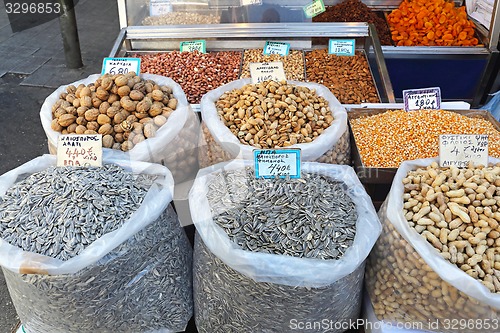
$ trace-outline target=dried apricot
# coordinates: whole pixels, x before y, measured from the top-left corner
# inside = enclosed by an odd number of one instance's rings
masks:
[[[394,10],[388,15],[387,20],[390,26],[392,39],[399,45],[426,45],[449,46],[473,46],[478,45],[478,40],[475,36],[475,26],[473,22],[467,19],[467,14],[464,6],[456,8],[454,2],[443,0],[403,0],[398,8]]]

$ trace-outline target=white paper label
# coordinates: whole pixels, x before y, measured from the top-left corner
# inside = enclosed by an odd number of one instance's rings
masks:
[[[403,90],[404,111],[424,109],[441,109],[441,92],[439,87],[432,87],[434,88],[417,89],[407,90]]]
[[[283,63],[279,61],[280,62],[255,63],[250,63],[249,68],[250,66],[251,77],[254,84],[270,80],[279,82],[282,81],[286,81],[286,77],[283,66]]]
[[[126,74],[130,72],[135,72],[138,76],[140,73],[140,58],[104,58],[103,63],[101,75],[108,73],[112,75],[119,74]]]
[[[150,11],[150,16],[157,16],[166,14],[173,11],[173,7],[171,3],[171,1],[152,1],[151,0],[149,9]]]
[[[254,149],[255,177],[258,178],[275,178],[277,177],[284,178],[288,177],[293,178],[300,178],[300,149],[294,149],[264,150]]]
[[[262,4],[262,0],[241,0],[241,6],[256,5],[260,5]]]
[[[70,135],[60,135],[58,140],[57,153],[57,166],[81,166],[85,167],[90,166],[102,166],[102,134],[86,134],[78,135],[72,134]]]
[[[488,162],[488,135],[439,135],[439,158],[441,167],[447,167],[454,166],[460,168],[466,168],[470,161],[476,166],[481,165],[486,166]]]

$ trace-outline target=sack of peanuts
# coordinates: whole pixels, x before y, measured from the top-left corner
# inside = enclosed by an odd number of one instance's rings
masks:
[[[59,134],[102,134],[103,140],[104,156],[115,158],[127,158],[166,165],[172,173],[176,182],[194,178],[198,169],[196,146],[199,132],[199,120],[188,103],[182,88],[171,79],[160,75],[144,74],[138,76],[134,72],[124,75],[92,75],[85,79],[60,87],[45,99],[40,112],[41,122],[48,139],[49,153],[56,154]]]
[[[346,110],[326,87],[319,84],[293,81],[283,82],[268,81],[258,84],[251,84],[251,79],[240,79],[227,84],[208,93],[201,99],[202,129],[200,139],[199,156],[200,166],[204,167],[236,158],[252,159],[253,149],[301,148],[301,160],[335,164],[350,164],[350,140],[348,131]]]
[[[176,332],[184,330],[193,312],[192,291],[192,249],[171,205],[174,184],[172,175],[165,166],[138,161],[106,159],[102,167],[56,167],[56,158],[52,155],[44,155],[0,176],[0,262],[13,303],[27,332],[35,333],[156,332]]]
[[[500,311],[500,160],[491,158],[489,167],[440,168],[437,159],[426,159],[403,162],[396,173],[391,189],[379,213],[383,226],[383,231],[368,260],[366,284],[377,318],[389,322],[417,323],[421,329],[440,332],[471,332],[498,331],[498,321]]]
[[[322,322],[321,328],[315,327],[312,332],[342,332],[348,329],[349,322],[355,322],[359,316],[365,261],[382,228],[371,201],[351,167],[311,162],[303,162],[301,179],[256,179],[250,161],[236,160],[219,164],[200,170],[190,193],[191,212],[196,229],[193,271],[196,326],[199,332],[287,332],[297,330],[304,331],[304,323]]]

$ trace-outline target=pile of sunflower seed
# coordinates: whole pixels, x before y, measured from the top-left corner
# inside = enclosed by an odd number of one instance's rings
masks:
[[[117,332],[134,333],[157,331],[162,329],[171,332],[183,331],[193,313],[192,286],[192,249],[172,207],[170,205],[158,219],[113,250],[96,263],[85,268],[75,274],[54,276],[29,274],[22,275],[3,269],[10,293],[18,314],[27,332],[34,333],[93,333],[98,332],[113,333]]]
[[[338,260],[353,243],[357,217],[355,205],[347,193],[346,184],[318,174],[302,172],[302,179],[255,179],[254,173],[250,168],[217,172],[209,182],[207,196],[215,223],[223,229],[232,241],[240,246],[243,250],[298,257],[304,260],[317,259]],[[289,286],[276,283],[259,282],[231,268],[209,250],[199,235],[195,243],[193,271],[194,281],[195,316],[199,332],[223,332],[227,333],[248,332],[287,332],[299,328],[293,323],[321,321],[326,318],[330,319],[327,324],[310,332],[343,332],[334,323],[358,318],[364,270],[364,263],[353,272],[327,286],[318,288]]]
[[[208,249],[198,235],[195,241],[193,271],[194,277],[194,290],[195,316],[197,328],[200,333],[222,332],[227,333],[255,332],[264,333],[301,332],[325,332],[338,333],[346,331],[339,324],[356,321],[359,315],[364,272],[364,263],[351,273],[328,286],[319,288],[297,287],[256,281],[234,270],[213,254]],[[300,326],[307,323],[312,327]],[[320,327],[311,325],[321,323]]]
[[[69,259],[77,255],[87,246],[104,234],[117,229],[137,210],[156,176],[144,174],[133,174],[114,164],[107,164],[100,168],[50,167],[42,171],[34,173],[11,187],[0,200],[0,238],[25,250],[63,260]]]
[[[224,171],[216,174],[210,183],[207,195],[215,222],[225,231],[231,240],[246,250],[308,258],[327,259],[340,259],[353,242],[356,230],[357,215],[354,203],[347,193],[346,184],[318,174],[303,172],[301,179],[255,179],[253,170],[247,168],[231,171]]]

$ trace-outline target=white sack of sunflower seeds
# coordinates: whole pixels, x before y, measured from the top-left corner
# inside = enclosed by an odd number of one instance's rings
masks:
[[[287,332],[295,329],[302,330],[315,322],[319,324],[310,331],[344,332],[349,321],[356,321],[360,311],[365,260],[381,231],[381,226],[370,198],[351,167],[309,162],[303,163],[301,179],[255,179],[250,161],[240,161],[219,164],[199,171],[189,196],[191,212],[197,231],[194,254],[193,274],[196,325],[200,332]]]
[[[26,333],[164,332],[175,332],[184,330],[192,314],[192,249],[171,205],[174,182],[170,171],[161,165],[135,161],[105,159],[102,168],[56,167],[56,156],[44,155],[0,176],[0,261],[11,297]]]

